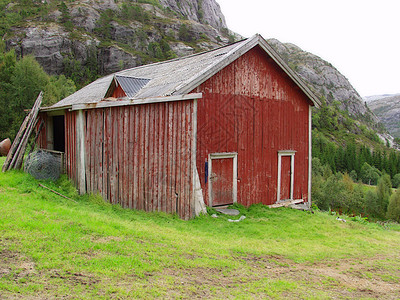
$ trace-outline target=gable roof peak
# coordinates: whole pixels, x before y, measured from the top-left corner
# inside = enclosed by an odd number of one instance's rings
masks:
[[[88,85],[52,106],[52,108],[63,107],[74,104],[78,104],[97,103],[103,100],[105,96],[109,95],[111,85],[125,83],[124,91],[128,93],[127,98],[132,99],[142,99],[146,98],[188,94],[219,71],[256,46],[258,46],[279,65],[279,66],[299,87],[315,105],[319,105],[319,100],[293,70],[291,70],[283,60],[260,34],[256,34],[251,37],[237,42],[208,51],[166,61],[154,63],[120,71],[97,80]]]

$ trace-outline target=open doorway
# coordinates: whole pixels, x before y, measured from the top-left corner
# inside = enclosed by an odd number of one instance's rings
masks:
[[[65,130],[64,119],[64,115],[59,115],[61,116],[53,116],[53,150],[63,152],[65,152]]]

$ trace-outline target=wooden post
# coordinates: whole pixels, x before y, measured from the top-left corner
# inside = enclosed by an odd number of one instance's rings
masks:
[[[80,194],[86,193],[86,164],[85,141],[85,118],[83,109],[77,112],[76,125],[76,154],[77,174],[78,190]]]

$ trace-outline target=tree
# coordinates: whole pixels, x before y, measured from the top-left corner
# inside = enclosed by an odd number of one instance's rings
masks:
[[[61,13],[61,17],[60,20],[61,24],[63,24],[66,29],[70,31],[73,29],[73,25],[71,21],[71,18],[68,7],[67,6],[63,0],[58,6],[59,9]]]
[[[14,51],[5,52],[0,42],[0,128],[1,138],[9,138],[13,139],[19,128],[26,114],[24,110],[32,108],[34,102],[40,91],[44,91],[43,105],[49,105],[58,101],[75,91],[75,87],[71,80],[66,79],[64,76],[54,77],[48,76],[36,60],[31,56],[26,56],[17,61]]]
[[[48,106],[52,105],[76,91],[76,88],[74,83],[71,79],[67,79],[63,74],[59,76],[51,76],[49,82],[45,89],[44,94],[43,105]]]
[[[377,169],[376,168],[371,166],[366,162],[365,162],[362,167],[360,173],[360,177],[363,183],[370,184],[368,185],[373,185],[377,184],[377,182],[381,174],[381,172]]]
[[[347,201],[347,207],[348,213],[351,213],[355,215],[364,214],[365,212],[365,201],[363,188],[361,185],[357,184],[353,189],[351,193],[349,195]]]
[[[8,51],[10,52],[5,52],[5,46],[4,42],[0,39],[0,141],[7,137],[12,138],[10,134],[10,129],[12,122],[12,109],[10,103],[10,99],[12,99],[12,91],[11,78],[14,72],[16,63],[16,56],[14,50]]]
[[[350,178],[355,182],[357,182],[358,176],[356,171],[354,170],[352,170],[349,174]]]
[[[400,188],[396,193],[391,196],[386,216],[387,218],[393,220],[397,222],[400,222]]]
[[[375,192],[368,190],[365,196],[366,211],[369,215],[369,217],[376,217],[378,214],[378,197],[376,193],[377,192]]]
[[[10,112],[12,120],[9,127],[9,133],[10,137],[14,137],[18,130],[25,116],[24,109],[31,109],[35,100],[40,92],[40,91],[44,91],[49,82],[49,77],[34,58],[33,56],[26,56],[17,62],[13,73],[11,76],[10,85],[10,92],[8,102],[10,108]]]
[[[386,214],[390,196],[391,196],[392,192],[392,185],[389,174],[384,174],[379,179],[376,191],[377,195],[377,216],[381,218],[384,218]]]
[[[400,186],[400,173],[399,173],[395,175],[394,176],[392,180],[392,187],[395,188],[399,188]]]

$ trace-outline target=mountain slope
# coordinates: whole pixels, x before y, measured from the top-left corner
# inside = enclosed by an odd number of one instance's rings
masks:
[[[0,33],[6,42],[7,49],[13,48],[19,56],[33,54],[48,74],[65,74],[69,76],[83,68],[89,73],[76,76],[86,82],[94,78],[90,74],[101,75],[108,74],[126,68],[133,67],[147,63],[190,54],[204,50],[209,50],[234,40],[234,35],[227,30],[224,16],[215,0],[192,0],[183,2],[175,0],[140,0],[136,1],[124,0],[34,1],[32,6],[27,6],[24,0],[17,1],[4,1],[0,3]]]
[[[48,74],[63,74],[72,79],[79,88],[100,76],[128,68],[212,49],[241,38],[226,28],[225,19],[216,0],[88,0],[66,1],[56,0],[48,1],[34,0],[30,6],[26,6],[26,0],[8,1],[0,1],[0,33],[4,38],[8,49],[14,49],[19,56],[34,55]],[[311,88],[315,93],[335,113],[327,118],[337,118],[331,132],[339,129],[339,124],[345,124],[346,130],[358,136],[364,132],[359,128],[363,124],[370,130],[379,130],[383,132],[378,120],[346,78],[328,62],[291,44],[284,44],[274,39],[268,41],[283,58]]]
[[[371,112],[365,103],[362,98],[349,82],[347,78],[328,62],[313,54],[305,51],[293,44],[287,43],[282,43],[275,39],[267,40],[289,65],[311,88],[318,97],[325,100],[329,105],[333,105],[335,101],[339,102],[339,109],[348,112],[350,116],[358,120],[363,121],[373,127],[379,122],[378,118]]]
[[[377,116],[385,126],[391,134],[395,137],[400,138],[400,93],[395,95],[391,95],[373,96],[365,98],[368,104],[371,109]]]

